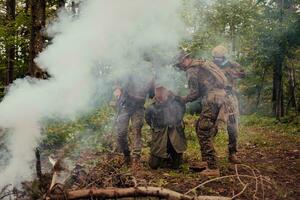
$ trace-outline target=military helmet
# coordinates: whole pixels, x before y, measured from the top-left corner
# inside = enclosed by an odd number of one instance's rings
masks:
[[[227,48],[221,45],[216,46],[214,49],[213,47],[212,53],[213,57],[224,57],[228,52]]]
[[[185,52],[186,51],[182,51],[178,54],[180,55],[177,55],[175,59],[175,64],[173,65],[179,68],[181,68],[181,64],[185,58],[187,58],[191,56],[191,53]]]
[[[181,62],[186,58],[187,58],[191,56],[191,53],[190,53],[183,51],[181,52],[180,53],[177,58],[178,63],[179,62]]]

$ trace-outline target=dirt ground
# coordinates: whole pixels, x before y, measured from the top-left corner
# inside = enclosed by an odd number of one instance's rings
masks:
[[[184,164],[180,170],[163,169],[151,170],[148,166],[148,148],[144,149],[141,168],[137,171],[123,165],[123,160],[121,155],[100,153],[83,152],[78,162],[82,166],[87,166],[87,160],[90,166],[81,183],[70,186],[73,189],[98,187],[120,187],[143,186],[155,186],[167,188],[182,193],[188,193],[190,195],[212,195],[232,197],[242,192],[236,199],[288,199],[293,200],[300,199],[300,169],[299,150],[300,144],[299,135],[288,134],[264,128],[259,128],[242,126],[241,129],[238,155],[244,163],[240,165],[233,165],[228,163],[226,147],[227,139],[226,132],[221,132],[215,140],[221,174],[222,179],[213,179],[206,177],[200,176],[198,172],[192,171],[189,167],[200,162],[199,153],[199,147],[193,132],[187,133],[189,147],[184,156]],[[196,189],[192,189],[209,180],[213,180]]]
[[[242,125],[239,137],[239,150],[238,155],[243,164],[239,165],[233,165],[227,162],[227,134],[222,130],[215,139],[215,146],[218,153],[218,162],[221,173],[221,177],[216,179],[202,176],[197,172],[190,170],[190,166],[200,163],[199,146],[193,128],[192,120],[191,119],[186,130],[188,142],[188,149],[184,155],[184,163],[180,170],[165,169],[151,170],[148,166],[148,160],[149,150],[147,142],[149,138],[144,138],[145,147],[143,151],[141,168],[134,170],[130,167],[124,165],[122,156],[114,153],[89,151],[82,151],[79,156],[76,156],[76,168],[66,183],[66,188],[74,190],[86,188],[120,187],[147,186],[155,186],[167,188],[182,193],[187,193],[190,195],[208,195],[232,197],[237,195],[237,199],[267,199],[271,200],[280,199],[295,200],[300,199],[300,161],[299,157],[300,143],[300,138],[299,134],[292,134],[270,128],[255,126]],[[40,190],[38,192],[34,191],[34,182],[24,187],[30,192],[30,195],[36,199],[43,194]],[[49,173],[44,180],[46,180],[42,190],[46,191],[50,184],[51,176]],[[50,167],[45,159],[42,164],[45,172]]]

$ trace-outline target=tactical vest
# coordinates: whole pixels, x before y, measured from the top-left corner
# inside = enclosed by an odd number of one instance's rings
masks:
[[[212,62],[211,61],[197,60],[192,63],[191,67],[195,67],[199,68],[198,76],[200,80],[199,79],[200,84],[204,84],[205,88],[209,91],[209,90],[220,89],[225,89],[228,85],[228,80],[220,68]]]

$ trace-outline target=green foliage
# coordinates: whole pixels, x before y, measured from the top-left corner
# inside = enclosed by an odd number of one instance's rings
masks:
[[[263,128],[269,130],[276,130],[276,132],[280,133],[289,134],[293,134],[300,135],[300,118],[297,114],[293,113],[283,118],[279,121],[271,117],[263,116],[255,114],[247,116],[242,117],[241,122],[243,126],[254,127],[258,127]]]
[[[6,11],[6,0],[1,0],[0,3],[0,100],[4,94],[3,88],[5,84],[6,78],[7,59],[6,52],[6,46],[14,46],[16,51],[16,55],[14,65],[14,79],[20,78],[25,76],[28,71],[29,62],[28,60],[29,52],[29,48],[31,25],[31,20],[30,9],[26,10],[25,7],[25,0],[18,0],[16,4],[16,16],[15,20],[11,21],[7,20]],[[57,5],[56,7],[57,1],[53,0],[51,1],[47,1],[46,12],[46,19],[53,19],[56,15]]]
[[[290,98],[288,91],[288,72],[287,68],[293,68],[296,72],[296,77],[300,76],[299,54],[300,36],[300,28],[299,1],[281,1],[285,4],[281,5],[276,1],[261,1],[257,2],[250,0],[218,0],[210,2],[203,0],[198,1],[188,0],[184,0],[184,12],[183,16],[189,27],[192,37],[190,40],[183,42],[183,47],[192,52],[195,57],[199,57],[211,59],[211,49],[217,45],[222,44],[228,47],[229,51],[229,57],[240,62],[247,74],[246,78],[239,83],[241,93],[240,98],[241,106],[244,113],[258,112],[268,114],[272,114],[272,108],[273,70],[276,64],[278,57],[283,57],[284,62],[283,77],[285,96],[284,103],[286,108]],[[296,87],[296,95],[299,99],[300,93],[299,86]]]
[[[51,120],[47,122],[47,125],[43,132],[45,136],[41,146],[46,150],[55,150],[61,148],[67,144],[74,149],[73,153],[78,153],[82,149],[88,149],[100,151],[111,150],[113,140],[112,131],[114,119],[114,112],[112,108],[108,106],[103,107],[98,109],[94,112],[79,119],[75,121],[63,121]]]

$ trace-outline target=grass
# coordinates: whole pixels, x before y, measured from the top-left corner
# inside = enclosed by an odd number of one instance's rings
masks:
[[[295,196],[295,185],[286,184],[286,180],[293,179],[293,168],[285,170],[286,166],[295,166],[290,160],[284,161],[284,159],[290,155],[288,154],[298,149],[300,142],[299,132],[300,126],[298,121],[287,118],[280,122],[272,118],[257,115],[241,116],[239,139],[239,154],[242,155],[246,163],[261,170],[262,173],[273,178],[278,182],[275,187],[273,196],[280,197],[280,199],[286,199]],[[48,135],[45,141],[47,143],[53,142],[53,138],[49,140],[49,135],[63,135],[67,137],[54,137],[62,145],[72,143],[76,143],[73,155],[79,155],[81,151],[87,149],[96,152],[104,152],[113,150],[111,144],[113,143],[115,136],[113,128],[113,110],[106,108],[75,122],[52,124],[46,130],[45,134]],[[163,186],[180,192],[184,192],[196,186],[207,179],[189,170],[189,163],[193,161],[200,161],[201,157],[198,139],[195,132],[195,122],[198,116],[189,115],[185,115],[185,122],[186,126],[185,130],[188,144],[187,150],[184,154],[184,163],[181,170],[172,170],[168,169],[150,170],[147,164],[150,151],[151,130],[146,124],[143,128],[143,141],[144,147],[142,153],[142,158],[145,164],[144,167],[145,178],[154,186]],[[227,151],[228,137],[226,130],[220,130],[214,140],[214,144],[218,157],[218,163],[222,175],[234,174],[235,173],[227,159],[228,149]],[[230,196],[232,191],[239,192],[241,189],[239,185],[233,189],[237,183],[230,179],[218,181],[198,190],[198,194],[206,194]],[[86,161],[86,165],[93,166],[102,161],[96,158]],[[279,173],[285,169],[283,178]],[[124,167],[124,173],[131,169]],[[132,134],[130,134],[130,141],[133,141]]]
[[[98,110],[93,113],[78,120],[70,122],[49,122],[47,127],[44,131],[45,138],[42,145],[47,152],[48,149],[50,154],[52,149],[60,148],[68,143],[80,143],[80,149],[84,149],[86,148],[97,151],[106,151],[116,144],[112,145],[116,135],[113,128],[114,120],[114,111],[111,107],[107,106]],[[271,148],[275,146],[274,142],[270,139],[266,140],[267,135],[276,132],[276,134],[289,139],[299,141],[300,129],[300,118],[295,116],[291,117],[287,117],[280,122],[270,117],[259,116],[254,114],[255,115],[243,116],[241,118],[240,129],[238,141],[240,145],[247,145],[251,144],[260,147],[269,147]],[[185,154],[186,159],[196,160],[200,160],[200,151],[198,139],[195,132],[195,122],[197,119],[197,115],[185,115],[185,131],[188,144],[188,148]],[[226,130],[220,130],[214,140],[215,148],[222,163],[226,164],[224,159],[227,155],[228,136]],[[143,154],[145,155],[149,154],[149,148],[151,137],[151,131],[149,126],[145,125],[142,130],[143,134],[143,141],[144,145]],[[130,135],[131,142],[134,138]],[[111,135],[108,138],[107,134]],[[261,134],[255,134],[259,132]]]

